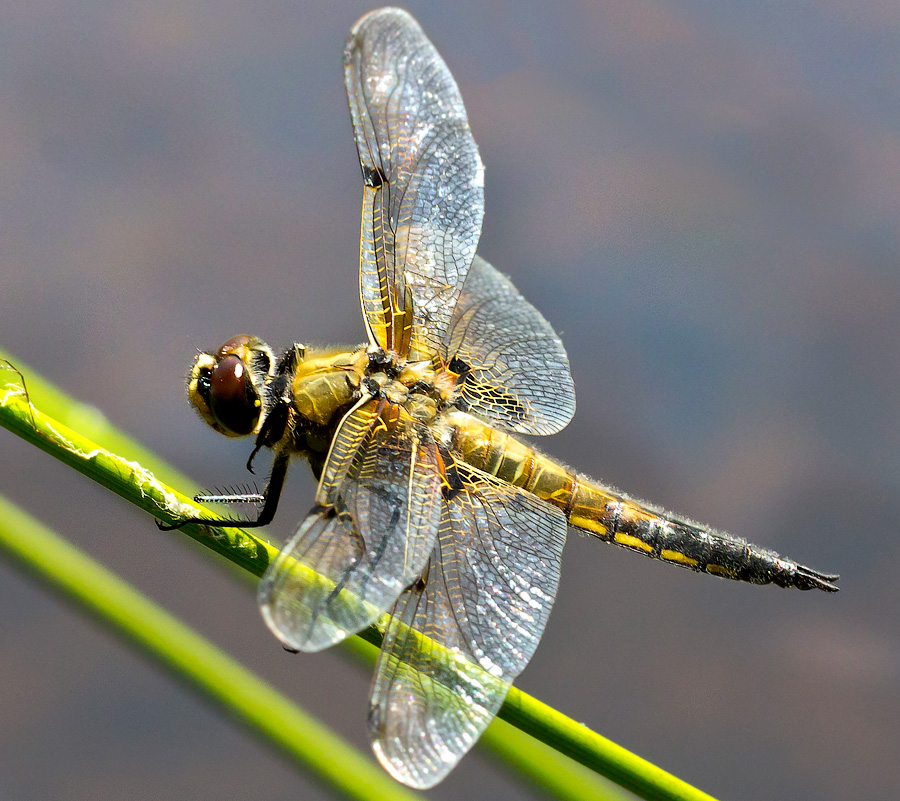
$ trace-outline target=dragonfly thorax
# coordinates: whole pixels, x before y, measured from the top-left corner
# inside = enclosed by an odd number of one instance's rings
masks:
[[[302,440],[306,432],[332,428],[348,409],[363,396],[383,399],[394,405],[403,406],[411,417],[425,424],[432,424],[440,412],[457,402],[464,377],[454,362],[436,369],[432,361],[405,361],[388,351],[363,347],[307,350],[303,345],[294,344],[278,359],[269,346],[257,337],[243,335],[230,338],[215,352],[202,352],[196,357],[188,383],[188,394],[191,403],[208,425],[225,436],[238,437],[252,434],[263,437],[268,447],[279,441],[287,444],[298,434]],[[293,444],[290,449],[303,449],[301,445]]]
[[[390,352],[378,349],[368,352],[369,361],[362,382],[362,390],[375,397],[383,398],[393,404],[402,405],[413,418],[427,424],[433,423],[439,412],[451,405],[458,399],[463,376],[446,367],[436,369],[432,360],[402,362]]]

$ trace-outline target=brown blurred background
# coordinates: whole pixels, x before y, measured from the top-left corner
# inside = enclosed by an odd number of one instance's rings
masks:
[[[519,686],[722,799],[891,799],[900,787],[900,581],[900,269],[897,232],[900,215],[900,5],[870,0],[775,2],[466,2],[409,5],[459,81],[486,168],[487,213],[480,252],[515,281],[564,335],[578,391],[579,411],[566,431],[540,445],[570,464],[641,496],[843,576],[839,596],[738,585],[676,570],[574,535],[567,548],[560,596],[541,648]],[[243,481],[248,447],[210,433],[185,404],[182,381],[195,350],[249,331],[280,348],[294,341],[357,343],[364,338],[355,285],[361,185],[340,73],[343,37],[369,3],[6,2],[0,32],[0,344],[208,486]],[[0,799],[314,799],[325,793],[189,693],[2,561],[0,581]],[[337,653],[289,657],[267,633],[249,592],[209,555],[2,431],[0,489],[210,637],[363,747],[368,673]],[[484,757],[470,756],[430,797],[518,799],[524,791]],[[312,501],[309,470],[298,464],[270,536],[286,537]]]

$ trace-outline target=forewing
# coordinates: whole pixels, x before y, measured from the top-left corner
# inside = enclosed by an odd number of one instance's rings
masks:
[[[388,425],[371,426],[359,445],[339,487],[332,493],[333,505],[315,507],[266,571],[258,591],[262,614],[273,631],[290,649],[315,652],[365,628],[391,607],[402,591],[420,574],[432,550],[440,522],[441,504],[441,479],[436,444],[427,432],[417,430],[407,418],[400,417]],[[330,472],[327,464],[322,478]]]
[[[348,411],[340,422],[334,435],[321,474],[315,500],[318,506],[326,507],[335,506],[340,492],[361,456],[360,447],[372,437],[375,427],[383,423],[382,415],[385,410],[385,404],[371,397],[364,397]]]
[[[502,428],[528,434],[552,434],[564,428],[575,412],[575,391],[565,347],[549,322],[518,291],[509,280],[483,259],[476,255],[454,312],[442,352],[447,363],[455,356],[469,368],[462,389],[462,398],[470,412],[483,416]]]
[[[415,359],[426,359],[437,353],[476,249],[483,219],[483,166],[469,127],[461,95],[449,70],[416,21],[403,9],[385,8],[366,15],[353,27],[344,50],[345,81],[364,182],[360,259],[360,295],[364,314],[372,343]],[[412,338],[402,332],[412,301]]]
[[[371,693],[369,731],[377,757],[395,778],[411,786],[426,789],[442,779],[475,742],[499,710],[511,684],[530,659],[542,635],[556,593],[567,522],[562,512],[529,494],[461,465],[464,489],[444,505],[438,541],[423,579],[404,593],[397,602],[382,648]]]

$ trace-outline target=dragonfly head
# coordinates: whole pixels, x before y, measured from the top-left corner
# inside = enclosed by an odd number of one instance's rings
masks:
[[[189,401],[208,425],[226,436],[237,437],[257,433],[264,410],[264,387],[274,373],[275,363],[273,353],[267,344],[255,337],[242,335],[231,338],[216,351],[199,353],[195,360],[188,383]]]

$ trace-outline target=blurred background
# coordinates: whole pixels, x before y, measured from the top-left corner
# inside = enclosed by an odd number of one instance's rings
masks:
[[[628,491],[842,577],[838,596],[741,585],[681,571],[573,534],[566,551],[560,595],[541,648],[518,686],[723,800],[890,798],[900,789],[900,581],[900,269],[897,232],[900,215],[900,5],[870,0],[777,2],[644,1],[462,2],[408,4],[457,77],[486,168],[486,219],[479,252],[513,280],[561,332],[569,352],[580,405],[571,426],[540,446],[573,466]],[[358,343],[364,339],[356,288],[360,180],[340,69],[344,37],[370,3],[46,2],[4,3],[0,59],[0,344],[209,487],[243,481],[249,445],[212,434],[187,407],[182,384],[196,348],[215,348],[234,333],[256,333],[279,349],[291,343]],[[39,588],[7,562],[0,562],[0,799],[324,799],[324,791],[125,647]],[[368,672],[337,653],[291,657],[268,635],[247,587],[184,536],[159,534],[151,519],[3,431],[1,490],[217,642],[364,749]],[[518,799],[524,790],[476,750],[430,797]],[[270,537],[285,538],[310,505],[313,485],[307,467],[297,464]]]

